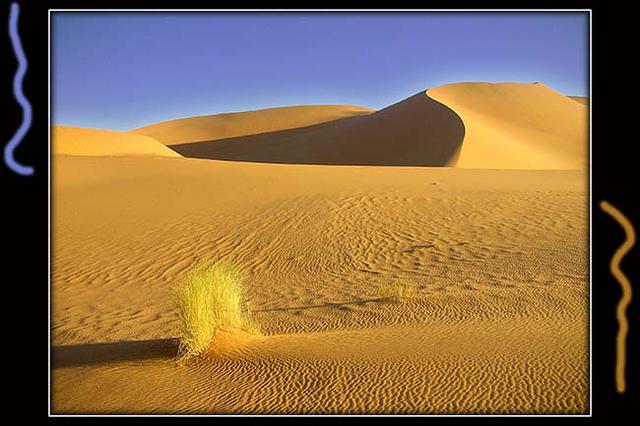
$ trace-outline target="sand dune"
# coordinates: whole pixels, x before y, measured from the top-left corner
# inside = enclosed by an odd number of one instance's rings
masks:
[[[455,166],[471,168],[544,169],[585,169],[588,139],[587,126],[588,111],[582,100],[576,100],[556,92],[541,84],[500,83],[459,83],[430,89],[376,112],[348,107],[293,107],[191,118],[161,123],[134,130],[139,133],[155,137],[186,157],[259,162],[310,164],[435,166]]]
[[[52,152],[56,154],[86,156],[132,156],[146,155],[180,157],[179,154],[152,138],[126,132],[122,132],[65,126],[54,126],[51,131]]]
[[[587,107],[539,83],[530,84],[510,83],[493,84],[487,83],[456,83],[427,90],[427,95],[451,107],[463,120],[466,132],[458,163],[458,167],[483,168],[569,169],[585,169],[587,162],[588,140],[588,114]]]
[[[149,136],[167,145],[174,145],[209,140],[215,140],[277,131],[306,126],[334,120],[341,118],[366,114],[374,111],[367,108],[348,105],[319,105],[315,106],[298,106],[274,108],[234,113],[218,114],[177,119],[153,124],[133,130],[133,133]]]
[[[374,113],[340,119],[310,126],[253,135],[176,145],[171,147],[186,157],[260,162],[309,164],[437,166],[455,165],[464,133],[464,128],[458,116],[445,106],[420,93]]]
[[[56,156],[53,180],[52,337],[53,341],[52,404],[53,413],[235,413],[239,412],[304,413],[585,413],[588,409],[588,221],[586,177],[583,171],[482,170],[455,168],[285,165],[168,158],[100,158]],[[239,341],[235,349],[199,364],[180,366],[173,361],[178,327],[171,303],[172,290],[196,260],[221,258],[236,264],[245,276],[249,301],[265,336]],[[416,295],[396,303],[377,301],[376,284],[391,277],[404,277],[416,285]]]

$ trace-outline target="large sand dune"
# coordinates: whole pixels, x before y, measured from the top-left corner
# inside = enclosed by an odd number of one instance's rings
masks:
[[[438,166],[455,165],[464,133],[464,127],[459,117],[447,107],[420,93],[377,112],[341,119],[319,124],[266,133],[175,145],[171,147],[187,157],[259,162],[307,164]]]
[[[588,236],[586,177],[583,171],[480,170],[454,168],[333,166],[262,164],[191,159],[56,156],[53,179],[52,336],[52,409],[54,413],[238,413],[364,413],[585,413],[588,409]],[[173,359],[178,328],[171,302],[174,287],[197,260],[221,258],[235,263],[244,273],[250,305],[263,329],[263,337],[241,339],[230,336],[230,351],[194,365],[178,366]],[[396,303],[378,301],[377,284],[391,277],[403,277],[416,284],[416,295]]]
[[[588,140],[588,111],[584,100],[567,97],[540,84],[502,83],[458,83],[430,89],[376,112],[350,107],[293,107],[189,118],[155,124],[134,131],[156,138],[187,157],[275,163],[430,166],[455,166],[473,168],[544,169],[585,169]]]
[[[168,145],[172,145],[211,140],[215,140],[277,131],[306,126],[334,120],[341,118],[366,114],[373,111],[367,108],[348,105],[318,105],[316,106],[300,106],[271,108],[252,111],[199,116],[173,120],[152,124],[131,131],[135,133],[152,137]]]
[[[51,135],[52,153],[57,154],[83,156],[135,156],[146,155],[180,157],[176,152],[154,139],[146,136],[123,132],[65,126],[53,126]]]
[[[456,83],[427,90],[427,95],[449,106],[463,119],[466,133],[457,165],[461,167],[482,168],[568,169],[585,169],[587,163],[588,141],[588,107],[541,84],[502,83],[498,84],[482,83]]]

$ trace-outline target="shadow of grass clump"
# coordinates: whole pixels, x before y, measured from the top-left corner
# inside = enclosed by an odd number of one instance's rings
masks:
[[[131,341],[79,344],[63,346],[52,346],[51,351],[51,369],[94,365],[107,365],[115,363],[120,363],[153,360],[171,359],[176,357],[179,343],[178,339],[171,338]]]
[[[248,308],[242,279],[237,269],[227,262],[211,262],[199,265],[190,272],[178,288],[175,295],[175,303],[180,329],[180,339],[178,349],[178,356],[180,360],[202,355],[207,352],[219,333],[239,331],[255,334],[259,334],[259,328]]]

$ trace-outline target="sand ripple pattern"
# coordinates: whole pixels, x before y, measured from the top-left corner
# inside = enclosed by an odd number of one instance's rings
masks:
[[[251,306],[266,336],[212,362],[185,368],[160,360],[70,366],[54,370],[54,409],[59,411],[132,412],[394,412],[403,413],[508,412],[583,413],[588,409],[587,354],[588,287],[587,206],[583,173],[409,168],[382,168],[248,164],[197,160],[58,158],[54,181],[53,278],[53,345],[58,346],[163,339],[177,335],[169,297],[173,287],[197,259],[219,258],[234,261],[245,275]],[[377,283],[398,276],[416,283],[416,295],[397,304],[378,300]],[[96,384],[106,391],[95,397]]]

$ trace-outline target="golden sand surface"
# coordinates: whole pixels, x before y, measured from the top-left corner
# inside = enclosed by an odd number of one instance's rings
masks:
[[[344,166],[243,163],[182,158],[94,157],[54,156],[52,278],[52,411],[59,413],[585,413],[588,409],[588,218],[585,171],[484,170],[456,168]],[[245,277],[250,306],[262,328],[263,337],[230,339],[230,351],[184,367],[175,363],[176,318],[171,305],[172,290],[196,260],[217,258],[234,262]],[[379,300],[376,284],[387,278],[406,277],[417,286],[414,296],[395,302]]]

